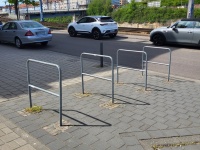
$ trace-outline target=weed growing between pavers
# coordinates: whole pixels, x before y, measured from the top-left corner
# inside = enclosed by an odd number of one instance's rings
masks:
[[[29,113],[38,113],[42,111],[42,106],[33,105],[31,108],[25,108],[25,111]]]
[[[119,104],[112,103],[112,101],[111,101],[98,105],[101,107],[109,109],[113,109],[119,107],[121,105]]]
[[[147,94],[152,92],[154,90],[148,87],[146,91],[144,88],[140,88],[135,91],[143,93]]]
[[[43,129],[52,135],[54,135],[54,136],[62,132],[64,132],[71,127],[71,123],[68,121],[62,120],[63,125],[61,126],[60,127],[60,122],[57,122],[44,127],[43,128]]]
[[[74,96],[78,98],[82,98],[91,96],[93,94],[89,93],[83,93],[85,94],[79,93],[75,93]]]
[[[194,141],[196,142],[182,142],[173,144],[169,144],[155,145],[152,146],[153,150],[159,150],[165,147],[181,147],[185,146],[192,145],[200,144],[200,142],[198,141]]]

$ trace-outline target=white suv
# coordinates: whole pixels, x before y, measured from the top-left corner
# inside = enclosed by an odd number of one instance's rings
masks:
[[[118,31],[118,26],[117,24],[111,17],[107,16],[88,16],[81,18],[79,21],[70,23],[68,26],[68,32],[71,37],[75,37],[78,34],[91,34],[95,40],[97,40],[101,39],[102,36],[110,36],[110,38],[114,38],[117,35]]]

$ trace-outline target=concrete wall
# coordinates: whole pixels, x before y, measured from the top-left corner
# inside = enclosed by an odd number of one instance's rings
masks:
[[[140,24],[136,23],[126,23],[118,24],[119,27],[129,27],[132,28],[130,27],[135,28],[148,28],[152,29],[157,28],[163,26],[169,26],[176,22],[178,20],[169,20],[168,22],[164,23],[144,23]]]

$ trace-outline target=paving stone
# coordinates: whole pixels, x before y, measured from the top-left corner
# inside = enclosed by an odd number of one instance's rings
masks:
[[[175,129],[175,130],[179,135],[180,136],[184,136],[191,135],[193,134],[186,129]]]
[[[48,147],[53,150],[58,150],[64,147],[65,146],[64,142],[58,141],[60,140],[55,140],[50,143],[46,145],[48,146]]]
[[[134,134],[137,138],[138,139],[140,140],[145,139],[150,139],[151,137],[148,132],[135,132]]]
[[[95,150],[106,150],[110,147],[112,146],[106,142],[102,141],[101,142],[100,140],[96,142],[91,145],[92,148],[95,148]]]
[[[13,132],[8,134],[7,134],[3,136],[1,136],[1,140],[6,143],[11,141],[19,137],[18,135]]]
[[[107,141],[106,142],[114,137],[115,136],[111,133],[107,132],[102,132],[96,136],[97,138],[103,141]]]
[[[16,149],[20,147],[20,145],[14,141],[9,142],[7,144],[9,145],[10,149]]]
[[[138,140],[139,139],[137,139],[133,136],[129,137],[122,137],[123,142],[124,140],[125,145],[129,145],[127,146],[134,145],[139,145],[140,144]]]
[[[16,149],[17,150],[36,150],[36,149],[29,145],[25,145],[21,147]]]
[[[140,145],[136,145],[132,146],[127,146],[127,150],[144,150],[144,148]]]
[[[108,143],[109,143],[113,146],[117,148],[119,148],[123,146],[124,144],[125,146],[125,142],[119,137],[115,137],[108,141]]]
[[[158,131],[147,131],[151,137],[152,138],[158,138],[165,137],[164,133],[160,130],[156,130]]]
[[[41,136],[43,137],[38,138],[39,141],[43,141],[41,142],[45,144],[45,145],[50,143],[56,140],[56,138],[52,136],[47,134],[48,135]]]

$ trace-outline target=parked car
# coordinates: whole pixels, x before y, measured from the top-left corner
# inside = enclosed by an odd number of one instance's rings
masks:
[[[200,45],[200,19],[183,19],[179,21],[178,21],[172,25],[167,27],[163,27],[155,29],[150,32],[150,41],[152,41],[154,45],[158,45],[159,46],[163,45],[167,43],[174,43],[192,45]]]
[[[50,29],[35,21],[29,20],[20,20],[16,21],[10,21],[6,23],[2,26],[0,26],[0,42],[4,42],[13,43],[15,44],[17,48],[22,48],[24,44],[37,43],[41,43],[41,45],[46,46],[48,43],[52,38],[51,30]]]
[[[117,35],[118,31],[118,26],[117,24],[111,17],[107,16],[86,16],[82,18],[79,21],[70,23],[68,26],[68,32],[71,37],[75,37],[78,34],[88,34],[92,35],[92,37],[96,40],[102,39],[100,38],[103,36],[110,36],[110,38],[114,38]]]

